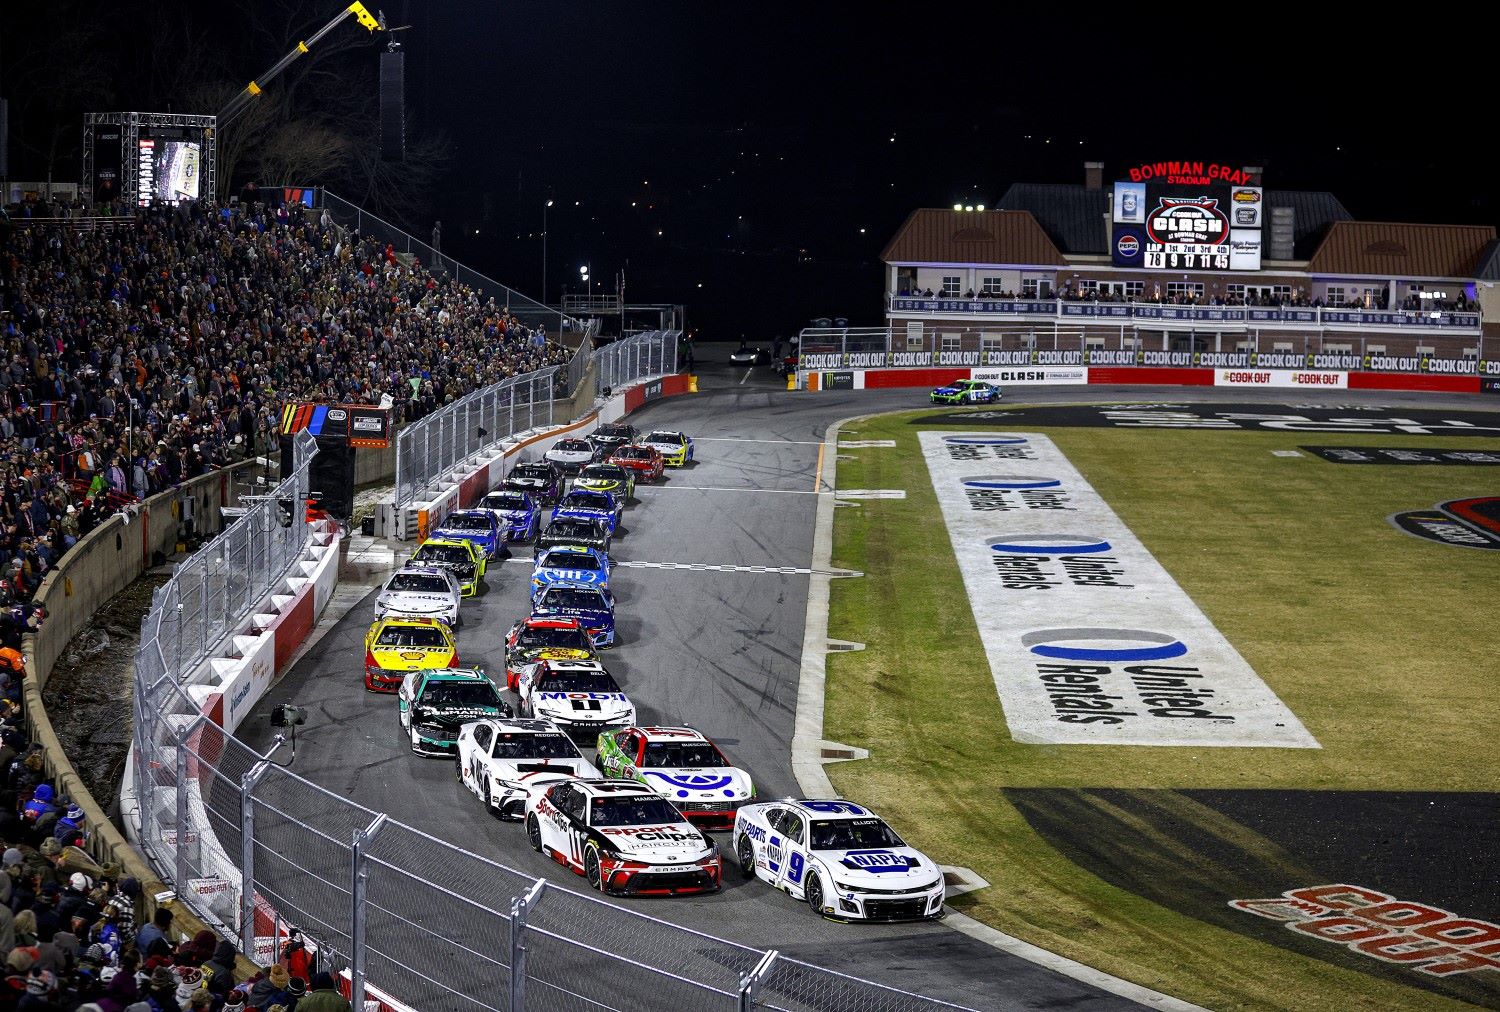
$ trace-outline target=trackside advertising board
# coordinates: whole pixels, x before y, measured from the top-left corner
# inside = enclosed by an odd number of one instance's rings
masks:
[[[1046,436],[1023,433],[952,434],[928,431],[918,434],[1012,738],[1022,743],[1317,748],[1317,742]]]
[[[1217,369],[1215,376],[1215,385],[1239,387],[1347,389],[1349,385],[1347,372],[1273,369]]]

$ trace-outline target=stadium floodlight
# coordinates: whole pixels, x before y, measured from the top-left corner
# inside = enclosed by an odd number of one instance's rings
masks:
[[[963,211],[963,205],[959,203],[955,203],[953,206],[953,211]]]
[[[986,209],[984,204],[978,204],[975,209],[980,212],[982,212]]]
[[[964,209],[967,212],[972,212],[975,208],[971,205],[967,205]]]

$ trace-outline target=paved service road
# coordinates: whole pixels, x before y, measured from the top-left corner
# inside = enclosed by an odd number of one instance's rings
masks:
[[[704,731],[754,777],[762,798],[799,794],[789,766],[814,523],[820,443],[830,422],[849,415],[927,405],[926,390],[787,393],[763,370],[700,371],[702,394],[655,403],[630,419],[637,425],[681,428],[696,438],[697,466],[670,472],[664,485],[639,487],[614,546],[619,565],[611,578],[618,600],[619,644],[603,660],[637,704],[642,723],[687,724]],[[361,686],[362,640],[371,618],[373,596],[329,629],[241,727],[246,742],[263,748],[271,735],[266,717],[272,703],[292,701],[311,709],[310,723],[299,736],[295,772],[377,811],[525,873],[583,891],[583,880],[528,850],[519,824],[495,822],[454,780],[452,763],[412,756],[396,722],[394,698],[367,693]],[[868,926],[831,923],[759,882],[742,882],[723,834],[727,887],[715,897],[618,901],[655,917],[909,990],[982,1009],[1126,1007],[1132,1003],[988,946],[938,924]],[[458,645],[464,665],[481,664],[498,678],[503,669],[502,637],[527,608],[531,549],[521,546],[508,563],[491,563],[487,592],[465,604]],[[1246,401],[1246,391],[1168,388],[1033,389],[1011,393],[1028,401]],[[1318,398],[1329,404],[1436,404],[1416,395],[1333,393]]]

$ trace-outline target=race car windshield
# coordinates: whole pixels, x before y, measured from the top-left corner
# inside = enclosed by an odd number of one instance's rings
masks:
[[[881,820],[852,819],[844,820],[813,822],[811,829],[811,847],[815,850],[843,850],[876,847],[904,847],[904,842]]]
[[[632,429],[628,426],[612,424],[607,424],[598,427],[595,432],[596,436],[607,438],[628,438],[632,433]]]
[[[448,646],[440,629],[432,626],[387,626],[377,637],[375,642],[377,646],[431,649],[444,649]]]
[[[567,537],[598,538],[599,530],[593,522],[581,519],[571,519],[565,518],[554,522],[548,526],[545,532],[545,536],[552,537]]]
[[[619,692],[620,688],[612,676],[606,671],[552,671],[545,674],[537,687],[543,691],[580,692]]]
[[[493,757],[501,759],[566,759],[581,758],[581,753],[564,734],[501,734],[494,745]]]
[[[482,503],[484,507],[497,510],[525,510],[527,506],[526,500],[521,494],[515,493],[507,494],[493,494],[486,497]]]
[[[592,446],[586,440],[578,439],[566,439],[561,441],[556,445],[556,449],[561,452],[580,453],[592,453]]]
[[[541,600],[541,606],[547,608],[586,610],[608,610],[608,603],[600,592],[574,588],[561,587],[547,590]]]
[[[683,442],[683,438],[680,433],[661,431],[654,431],[643,441],[649,443],[658,443],[676,446],[680,446]]]
[[[559,568],[597,571],[601,568],[596,558],[589,554],[580,552],[560,551],[552,551],[545,556],[542,564],[544,568]]]
[[[499,695],[493,684],[487,681],[459,682],[443,681],[429,684],[420,701],[423,705],[466,707],[495,706],[499,704]]]
[[[592,803],[591,826],[624,826],[680,823],[684,819],[665,799],[633,796],[629,797],[607,797],[595,798]]]
[[[408,573],[399,573],[391,579],[387,589],[393,591],[438,594],[446,594],[450,590],[448,582],[441,577],[424,574]]]
[[[681,768],[718,768],[729,767],[728,763],[715,747],[705,742],[647,742],[643,759],[643,767]]]
[[[585,467],[579,475],[580,479],[602,479],[619,481],[624,477],[618,468],[610,465],[598,464]]]
[[[619,450],[619,456],[624,459],[644,460],[650,458],[650,451],[641,447],[626,447]]]
[[[571,492],[562,500],[561,507],[566,508],[604,510],[610,508],[608,500],[598,493],[578,492]]]
[[[413,558],[418,561],[440,562],[451,564],[471,564],[472,559],[467,550],[457,545],[438,545],[426,544],[418,551]]]
[[[443,526],[449,529],[463,531],[488,531],[490,526],[489,518],[475,515],[456,515],[448,517]]]
[[[530,627],[522,629],[517,639],[517,646],[523,648],[561,648],[585,650],[591,649],[591,644],[585,632],[581,628]]]
[[[518,465],[512,472],[512,477],[539,478],[550,478],[553,472],[550,467],[544,464],[529,463]]]

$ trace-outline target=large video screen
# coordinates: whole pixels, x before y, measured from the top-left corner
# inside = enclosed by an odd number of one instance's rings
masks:
[[[155,200],[166,202],[197,199],[200,195],[202,147],[195,141],[142,138],[138,141],[137,164],[137,191],[139,203],[144,206]]]
[[[1264,216],[1264,190],[1259,186],[1225,185],[1220,177],[1191,182],[1177,182],[1187,176],[1171,176],[1172,182],[1122,181],[1114,185],[1112,216],[1112,259],[1115,266],[1157,270],[1213,271],[1261,269],[1262,220]]]

